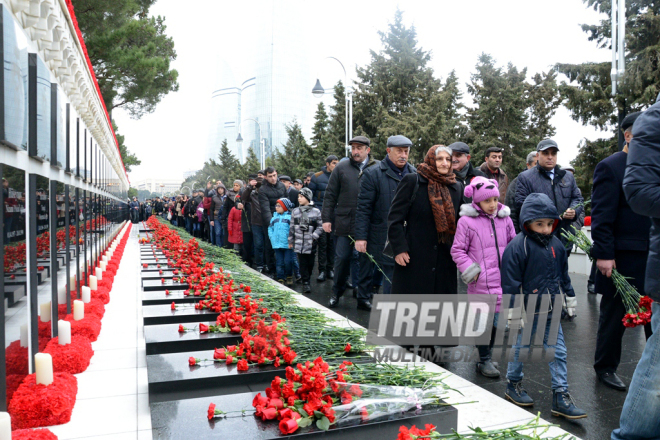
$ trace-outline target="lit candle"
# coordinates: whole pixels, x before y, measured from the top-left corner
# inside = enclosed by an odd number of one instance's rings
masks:
[[[91,290],[96,290],[98,289],[97,276],[91,275],[89,277],[89,286]]]
[[[74,300],[74,310],[73,312],[74,320],[77,321],[84,319],[84,305],[83,301],[78,300]]]
[[[39,305],[40,309],[40,316],[41,322],[50,322],[51,320],[51,302],[47,302]]]
[[[11,423],[11,419],[10,415],[6,412],[0,412],[0,440],[12,440]]]
[[[28,347],[28,329],[27,324],[25,324],[20,327],[20,343],[21,347]]]
[[[53,382],[53,373],[52,358],[50,354],[44,353],[37,353],[34,358],[35,362],[36,380],[36,384],[42,384],[48,386]]]
[[[102,280],[102,276],[103,270],[101,268],[97,267],[95,271],[97,279],[100,280]]]
[[[91,300],[91,291],[90,287],[86,286],[82,286],[81,291],[81,298],[84,304],[85,303],[89,303]]]
[[[58,341],[59,345],[65,345],[71,343],[71,324],[69,321],[59,320],[58,323]]]

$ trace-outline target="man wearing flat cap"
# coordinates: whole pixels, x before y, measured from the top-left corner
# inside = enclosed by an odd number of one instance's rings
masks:
[[[480,176],[485,177],[485,174],[480,170],[474,167],[471,163],[470,147],[466,143],[460,142],[454,142],[448,146],[452,151],[452,168],[457,180],[461,181],[464,187],[468,186],[474,177]],[[465,203],[471,203],[471,198],[464,197]]]
[[[288,199],[294,204],[294,208],[299,206],[298,197],[299,192],[292,184],[292,178],[286,175],[282,175],[278,178],[284,185],[286,189],[286,193],[285,194]]]
[[[376,164],[375,160],[370,157],[370,140],[364,136],[357,136],[348,141],[351,148],[351,159],[339,162],[331,174],[324,197],[322,212],[323,230],[328,233],[334,232],[335,255],[333,292],[327,307],[332,308],[336,307],[347,286],[347,281],[350,270],[350,264],[354,246],[351,239],[355,234],[355,220],[360,179],[365,171]]]
[[[632,131],[633,124],[641,112],[637,112],[628,115],[622,122],[621,126],[626,142],[623,151],[615,153],[602,161],[597,165],[594,172],[592,196],[592,237],[593,241],[592,256],[596,261],[595,292],[602,294],[594,366],[598,379],[607,386],[625,392],[626,386],[616,373],[621,357],[621,345],[625,327],[621,324],[626,311],[620,296],[616,295],[616,290],[611,278],[612,269],[616,268],[624,277],[631,277],[629,282],[644,296],[644,283],[649,246],[650,218],[634,213],[626,199],[623,189],[623,184],[630,142],[633,138]],[[650,334],[650,324],[646,324],[645,329],[647,338]]]
[[[371,310],[371,297],[370,288],[375,265],[365,253],[371,254],[384,272],[383,287],[383,294],[389,294],[391,290],[391,281],[394,269],[394,260],[383,255],[383,250],[387,237],[387,216],[398,186],[404,176],[410,173],[415,173],[416,169],[407,162],[412,144],[410,139],[400,135],[389,137],[387,141],[387,155],[375,166],[369,168],[364,172],[360,181],[355,228],[356,249],[360,252],[359,267],[358,308]]]
[[[534,193],[545,193],[554,204],[560,216],[560,222],[553,232],[568,249],[567,240],[560,235],[565,231],[572,232],[571,226],[578,224],[584,209],[582,205],[584,200],[574,178],[573,174],[564,170],[557,164],[558,146],[553,139],[544,139],[537,146],[538,161],[536,166],[522,173],[518,177],[515,200],[516,208],[520,209],[528,195]]]

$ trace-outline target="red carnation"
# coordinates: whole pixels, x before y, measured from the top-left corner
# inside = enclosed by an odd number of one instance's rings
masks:
[[[181,332],[185,332],[186,329],[185,328],[182,324],[179,324],[179,326],[178,331]]]
[[[209,328],[209,326],[205,324],[201,323],[200,322],[199,327],[200,332],[208,332]]]
[[[172,302],[171,305],[171,310],[176,310],[176,306],[175,302]]]
[[[232,364],[233,362],[233,357],[231,355],[227,355],[226,358],[226,363],[228,364]]]
[[[216,405],[214,403],[210,403],[208,410],[208,419],[210,420],[214,418],[215,414],[215,409]]]
[[[238,361],[237,366],[238,371],[247,371],[248,369],[248,365],[247,360],[243,359],[242,359]]]
[[[290,418],[288,419],[282,419],[279,424],[279,428],[281,432],[281,433],[286,435],[294,433],[298,428],[298,424],[296,420]]]
[[[198,361],[199,360],[193,357],[190,357],[189,360],[189,366],[193,366],[197,365]]]
[[[344,346],[344,351],[348,353],[349,352],[351,351],[351,347],[350,343],[347,343],[345,347]]]
[[[215,349],[214,352],[213,358],[216,359],[226,359],[226,354],[225,349]]]
[[[165,290],[165,294],[168,295],[170,294],[169,290]]]
[[[277,416],[277,409],[273,407],[270,407],[263,409],[261,416],[263,421],[268,420],[272,420],[276,418]]]

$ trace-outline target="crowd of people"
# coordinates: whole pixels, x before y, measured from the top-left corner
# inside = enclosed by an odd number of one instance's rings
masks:
[[[496,147],[486,148],[481,166],[473,166],[470,146],[463,142],[429,147],[423,162],[414,167],[408,160],[413,143],[403,135],[389,137],[385,157],[378,161],[371,155],[369,139],[360,135],[350,140],[351,154],[349,158],[327,157],[323,168],[300,179],[279,174],[272,166],[242,180],[233,181],[229,190],[221,181],[170,200],[155,200],[153,210],[200,239],[238,251],[246,263],[286,285],[301,281],[304,293],[311,293],[311,274],[316,263],[318,270],[317,282],[334,281],[328,307],[336,308],[347,290],[352,290],[358,309],[371,310],[371,298],[382,289],[383,294],[457,294],[459,277],[471,293],[498,295],[497,311],[503,294],[546,295],[564,297],[563,313],[577,317],[575,293],[568,275],[568,260],[572,247],[562,233],[581,228],[585,219],[585,202],[570,168],[557,165],[560,147],[553,139],[544,139],[526,158],[527,169],[512,179],[502,170],[503,151]],[[660,216],[660,121],[658,103],[643,113],[629,115],[622,123],[627,147],[599,164],[595,171],[592,204],[595,269],[595,291],[602,294],[594,368],[598,379],[611,388],[626,391],[626,386],[615,373],[621,358],[621,342],[625,327],[620,323],[626,311],[610,277],[614,267],[641,292],[659,301],[660,229],[649,230]],[[633,378],[619,428],[611,438],[639,438],[630,433],[659,428],[658,421],[643,423],[634,415],[643,401],[657,410],[657,383],[649,384],[649,377],[658,377],[660,344],[652,330],[658,331],[660,309],[654,301],[652,325],[646,326],[647,346]],[[587,417],[569,394],[566,347],[561,328],[553,345],[548,345],[550,319],[543,331],[545,348],[555,349],[550,366],[553,393],[552,414],[573,419]],[[523,364],[517,357],[522,346],[520,333],[513,361],[508,364],[506,398],[519,406],[531,406],[534,402],[523,386]],[[485,377],[500,377],[500,372],[491,359],[493,340],[488,346],[480,346],[478,369]],[[134,200],[130,209],[142,216],[140,205]],[[641,152],[642,146],[652,149],[652,156]],[[532,323],[534,335],[538,321]]]

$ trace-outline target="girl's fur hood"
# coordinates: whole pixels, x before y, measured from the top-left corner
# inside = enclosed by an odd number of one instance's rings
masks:
[[[465,204],[461,205],[459,216],[477,217],[481,215],[486,215],[481,208],[477,206],[473,203]],[[511,211],[509,207],[500,203],[498,203],[497,217],[504,218],[510,216]]]

